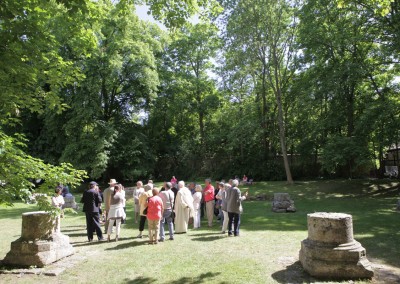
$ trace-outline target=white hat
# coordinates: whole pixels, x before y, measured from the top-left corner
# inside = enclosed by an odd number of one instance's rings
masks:
[[[110,182],[107,184],[117,184],[117,181],[114,179],[110,179]]]

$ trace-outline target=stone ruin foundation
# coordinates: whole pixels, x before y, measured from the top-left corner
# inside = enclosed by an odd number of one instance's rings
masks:
[[[370,263],[366,257],[366,251],[361,244],[353,239],[353,232],[352,215],[341,213],[332,213],[318,212],[307,215],[308,227],[308,238],[301,242],[301,248],[299,256],[303,268],[311,275],[318,278],[347,279],[359,279],[372,278],[374,274]]]
[[[294,205],[294,202],[290,197],[288,193],[274,193],[274,198],[272,204],[272,211],[278,213],[292,212],[296,212],[296,209]]]
[[[74,253],[74,249],[69,242],[69,237],[58,232],[53,232],[54,226],[54,218],[48,212],[40,211],[35,212],[22,213],[22,230],[21,237],[15,241],[11,243],[11,249],[3,260],[1,264],[23,267],[28,267],[35,266],[40,268],[45,266]]]

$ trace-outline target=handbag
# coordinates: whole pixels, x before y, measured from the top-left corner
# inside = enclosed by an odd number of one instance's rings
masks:
[[[143,215],[147,215],[148,211],[148,205],[143,211]],[[151,198],[150,197],[146,199],[147,204],[149,202],[147,201]]]
[[[169,194],[169,198],[171,206],[171,215],[170,216],[173,220],[175,218],[175,214],[174,210],[173,206],[174,207],[171,201],[170,195]]]

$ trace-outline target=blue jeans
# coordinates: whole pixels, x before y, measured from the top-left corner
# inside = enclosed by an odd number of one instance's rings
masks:
[[[220,220],[220,225],[222,225],[224,220],[224,216],[221,208],[218,209],[219,212],[218,217]]]
[[[174,229],[173,220],[171,217],[172,210],[170,209],[168,209],[164,211],[162,219],[160,221],[160,231],[159,235],[161,240],[164,240],[165,238],[164,224],[167,223],[168,223],[169,232],[170,238],[173,238],[174,236]]]

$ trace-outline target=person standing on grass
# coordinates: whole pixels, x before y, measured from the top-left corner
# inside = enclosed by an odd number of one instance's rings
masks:
[[[61,183],[60,182],[58,186],[61,187],[62,191],[61,195],[64,197],[66,197],[67,194],[69,194],[69,188],[66,184],[65,186]]]
[[[123,209],[125,213],[125,217],[121,220],[121,224],[125,224],[126,222],[126,194],[124,186],[122,184],[118,184],[119,188],[120,188],[120,192],[123,197]]]
[[[191,193],[189,189],[185,187],[184,181],[179,181],[178,185],[179,189],[176,197],[175,206],[175,215],[176,213],[175,221],[175,225],[176,233],[186,233],[188,229],[188,224],[191,212],[193,214],[193,198]]]
[[[216,198],[220,189],[219,185],[220,183],[220,181],[216,181],[216,186],[214,188],[214,213],[215,217],[213,218],[217,217],[217,220],[221,222],[222,225],[221,216],[219,215],[222,215],[220,208],[220,200]]]
[[[133,190],[134,208],[135,215],[134,218],[135,219],[135,223],[137,223],[140,217],[140,211],[139,198],[140,194],[144,192],[143,183],[142,181],[138,181],[136,184],[136,188]]]
[[[60,220],[62,213],[62,208],[65,203],[64,199],[62,195],[62,190],[63,190],[61,186],[58,186],[55,190],[55,194],[52,198],[52,206],[60,210],[57,214],[56,216],[55,223],[54,232],[60,232]]]
[[[86,215],[86,224],[88,240],[89,242],[93,241],[93,232],[95,231],[99,241],[104,240],[101,229],[100,225],[99,216],[99,209],[102,201],[100,196],[96,189],[98,184],[92,180],[90,183],[90,188],[84,192],[81,201],[83,204],[83,211]]]
[[[108,233],[108,241],[110,241],[110,237],[114,223],[115,221],[116,223],[116,236],[115,241],[119,241],[118,240],[120,233],[120,228],[122,221],[126,218],[126,214],[124,208],[125,201],[125,197],[123,193],[122,194],[123,188],[122,184],[118,184],[114,187],[114,191],[111,198],[110,204],[110,208],[108,216],[109,225],[107,235]]]
[[[193,225],[194,229],[200,228],[201,220],[201,214],[200,209],[202,197],[202,189],[201,185],[196,185],[195,188],[195,192],[193,195],[193,206],[194,212],[193,216],[194,220]]]
[[[222,226],[221,233],[224,235],[227,229],[228,225],[229,218],[228,220],[227,205],[226,200],[227,192],[230,188],[230,186],[228,183],[226,184],[222,182],[219,183],[219,188],[220,188],[218,193],[216,196],[217,199],[220,204],[220,209],[219,209],[221,213],[220,216],[221,216]]]
[[[241,192],[239,188],[238,187],[239,182],[236,179],[232,181],[232,188],[227,191],[227,198],[226,196],[227,206],[228,216],[229,220],[228,225],[228,235],[230,236],[234,235],[235,236],[239,236],[239,232],[240,216],[242,210],[241,201],[245,199],[246,199],[247,193],[243,196],[241,196]]]
[[[163,215],[160,221],[160,233],[159,237],[160,237],[159,241],[163,242],[165,238],[165,234],[164,227],[166,222],[168,225],[170,240],[174,240],[174,228],[173,219],[171,215],[173,210],[174,200],[174,194],[171,189],[173,185],[169,182],[164,183],[165,190],[159,193],[159,197],[162,199],[163,203],[163,209],[164,207]]]
[[[177,187],[177,183],[178,181],[175,176],[172,176],[171,180],[170,181],[172,185],[172,187],[178,188]]]
[[[246,185],[248,181],[248,177],[245,175],[243,175],[242,182],[243,185]]]
[[[203,192],[204,196],[204,200],[206,207],[206,214],[208,222],[208,227],[212,227],[213,223],[214,211],[215,199],[214,201],[215,196],[215,192],[214,188],[211,183],[211,179],[206,179],[205,182],[205,187]]]
[[[166,183],[168,182],[164,181],[163,184],[163,185],[160,190],[160,192],[162,192],[166,190]]]
[[[225,194],[223,195],[222,196],[222,202],[221,207],[223,215],[223,220],[222,229],[221,233],[225,234],[225,233],[228,229],[229,218],[227,208],[227,199],[228,193],[231,188],[231,186],[229,183],[225,183],[224,186],[224,190]]]
[[[105,224],[106,218],[105,220],[105,215],[104,210],[103,212],[101,205],[99,208],[100,224]],[[100,196],[103,201],[104,201],[104,198],[103,193],[100,187],[97,184],[96,189],[96,190]]]
[[[153,190],[152,188],[152,197],[148,198],[147,207],[148,205],[147,218],[148,222],[149,238],[149,244],[157,244],[158,233],[159,229],[160,221],[163,215],[164,208],[162,199],[158,196],[159,192],[158,188],[154,188]]]
[[[139,198],[140,214],[139,233],[140,234],[136,237],[138,238],[142,238],[142,234],[144,230],[145,223],[148,215],[144,214],[144,211],[147,207],[148,198],[150,198],[153,194],[152,195],[153,184],[146,184],[144,187],[144,192],[140,194]]]
[[[108,217],[108,213],[110,209],[111,199],[111,198],[113,194],[115,185],[117,185],[117,181],[114,179],[110,179],[109,186],[109,187],[105,189],[103,193],[105,210],[105,220],[106,218],[105,227],[105,233],[109,232],[108,231],[108,224],[109,226]]]
[[[190,182],[188,188],[191,192],[193,196],[195,194],[196,190],[195,191],[196,185],[194,182]]]

